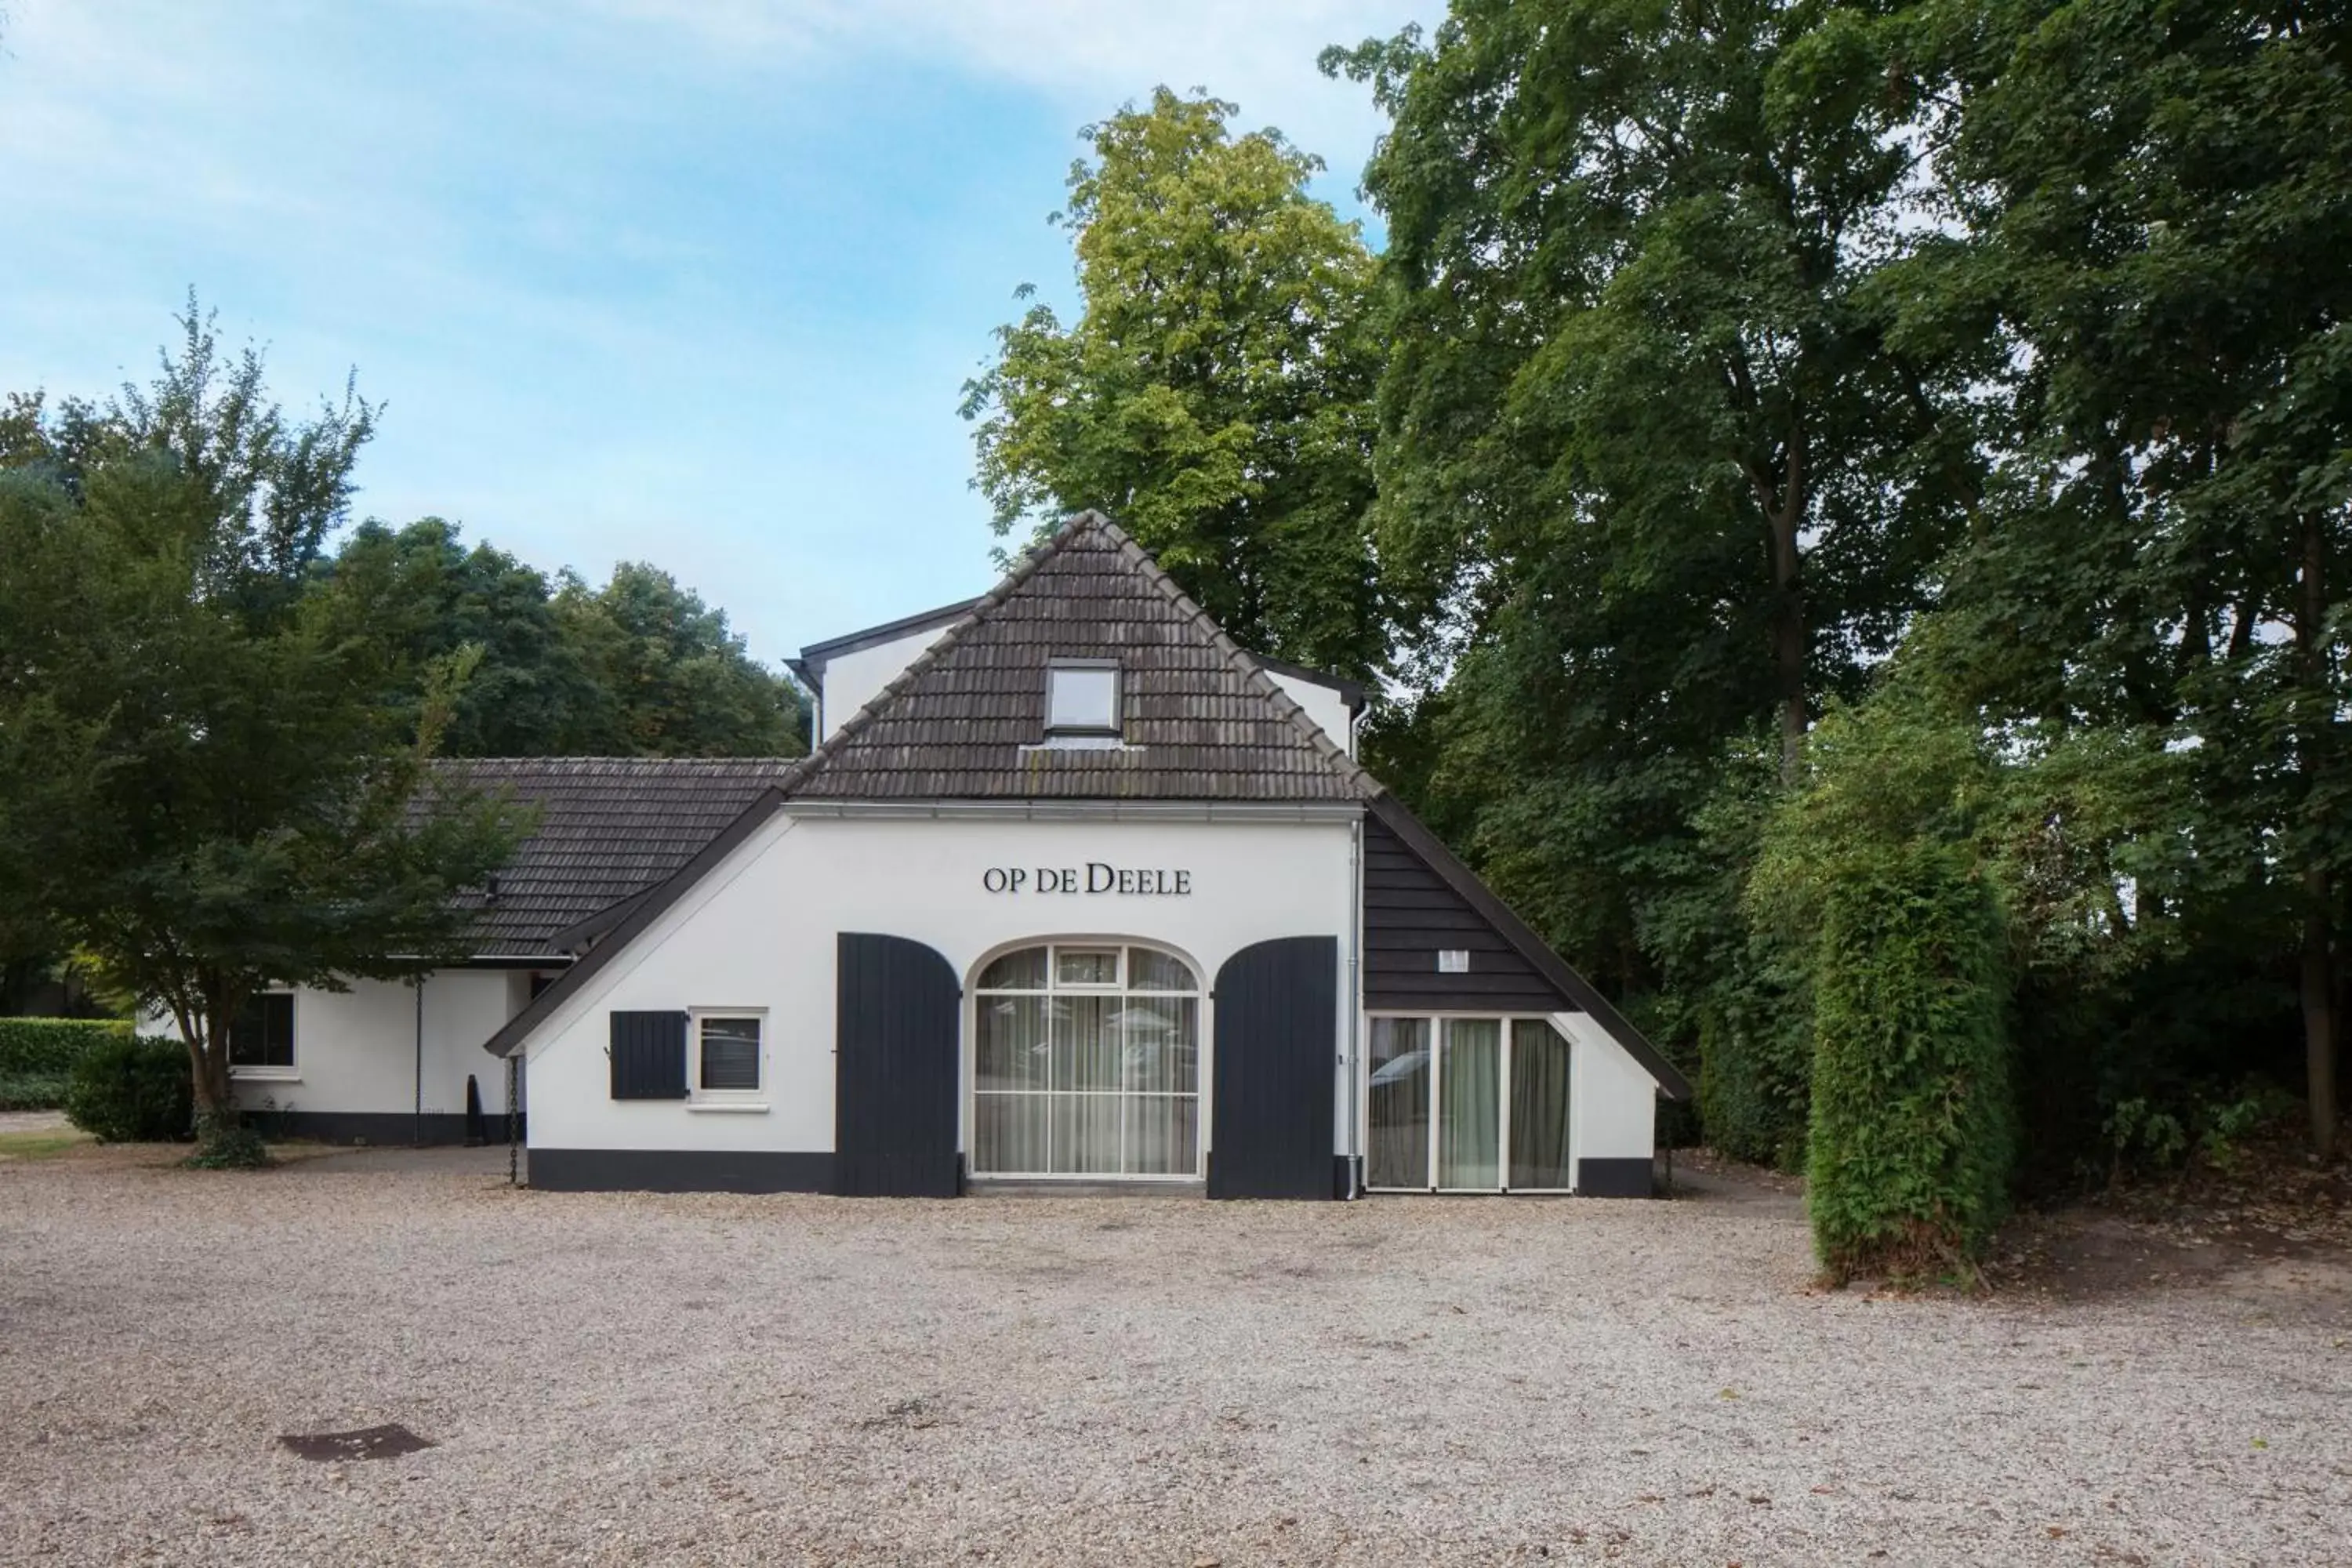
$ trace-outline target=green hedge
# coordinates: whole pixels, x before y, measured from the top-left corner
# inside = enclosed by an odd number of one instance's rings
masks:
[[[82,1057],[74,1068],[64,1109],[75,1125],[109,1142],[178,1141],[192,1135],[194,1100],[191,1067],[186,1048],[178,1039],[134,1038],[126,1034],[106,1040]]]
[[[1969,1275],[1984,1243],[2007,1209],[2014,1140],[2007,1033],[2004,931],[1998,903],[1962,845],[1921,842],[1882,851],[1873,874],[1854,876],[1832,889],[1825,901],[1814,980],[1814,1039],[1807,1194],[1819,1255],[1831,1277]]]
[[[104,1041],[131,1038],[132,1028],[127,1021],[0,1016],[0,1110],[47,1110],[62,1106],[69,1079],[77,1064]]]

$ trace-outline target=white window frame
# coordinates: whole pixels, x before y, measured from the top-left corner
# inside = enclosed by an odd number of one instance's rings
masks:
[[[1213,1065],[1211,1053],[1213,998],[1201,964],[1185,952],[1163,942],[1130,937],[1060,938],[1039,936],[1005,943],[991,950],[972,970],[964,1007],[962,1138],[975,1180],[1017,1182],[1196,1186],[1204,1183],[1212,1131],[1209,1121]],[[1008,996],[1165,997],[1194,1001],[1194,1081],[1189,1095],[1195,1104],[1192,1173],[1129,1173],[983,1172],[977,1168],[977,1109],[983,1092],[978,1088],[979,1010],[988,998]],[[1138,991],[1132,988],[1129,948],[1148,948],[1181,963],[1193,983],[1190,989]],[[1045,984],[1041,987],[982,987],[980,978],[994,963],[1009,954],[1034,947],[1046,950]],[[1116,983],[1066,983],[1059,980],[1059,954],[1063,950],[1117,951]],[[1126,1093],[1108,1090],[985,1090],[990,1096],[1019,1094],[1069,1095]]]
[[[1371,1185],[1366,1167],[1366,1193],[1475,1194],[1565,1194],[1574,1193],[1579,1138],[1575,1117],[1579,1058],[1576,1037],[1549,1015],[1526,1012],[1450,1011],[1382,1008],[1365,1010],[1361,1037],[1369,1042],[1373,1017],[1422,1019],[1429,1022],[1430,1079],[1429,1123],[1424,1157],[1424,1184],[1412,1186]],[[1497,1145],[1497,1185],[1479,1187],[1442,1187],[1437,1184],[1444,1109],[1443,1058],[1446,1047],[1446,1024],[1454,1021],[1493,1021],[1500,1024],[1501,1053],[1498,1068]],[[1517,1187],[1508,1184],[1512,1160],[1511,1089],[1516,1026],[1519,1022],[1542,1023],[1560,1037],[1570,1048],[1570,1118],[1566,1185]],[[1370,1055],[1368,1048],[1360,1057],[1358,1149],[1370,1151],[1371,1137]]]
[[[229,1066],[229,1076],[233,1081],[274,1082],[299,1082],[301,1058],[299,988],[289,986],[268,986],[254,993],[254,999],[281,994],[289,998],[289,1039],[290,1061],[283,1066],[272,1065],[238,1066],[232,1061]],[[225,1053],[228,1050],[228,1042],[224,1040],[221,1047]]]
[[[711,1005],[688,1008],[688,1104],[689,1109],[759,1111],[768,1110],[772,1058],[772,1043],[767,1007]],[[709,1089],[702,1087],[702,1029],[706,1019],[749,1019],[759,1025],[758,1085],[751,1089]]]

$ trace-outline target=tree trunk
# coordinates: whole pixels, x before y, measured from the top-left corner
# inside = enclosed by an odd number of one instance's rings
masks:
[[[226,1039],[229,1014],[212,999],[181,1019],[183,1036],[190,1055],[194,1113],[199,1131],[234,1115],[233,1093],[228,1070]]]
[[[2322,1164],[2333,1160],[2337,1127],[2337,1106],[2335,994],[2328,911],[2331,890],[2329,875],[2324,868],[2315,867],[2305,872],[2305,891],[2308,906],[2303,925],[2301,987],[2306,1039],[2306,1070],[2310,1123],[2315,1155]]]
[[[1790,789],[1798,784],[1808,718],[1805,687],[1806,631],[1800,578],[1800,557],[1797,534],[1802,507],[1793,483],[1785,511],[1771,518],[1775,595],[1773,638],[1775,673],[1780,731],[1780,783]]]
[[[2314,1154],[2324,1164],[2334,1157],[2337,1122],[2334,978],[2332,961],[2333,884],[2324,846],[2314,841],[2305,852],[2313,859],[2303,870],[2304,914],[2301,947],[2301,992],[2305,1028],[2306,1088]],[[2300,763],[2306,793],[2315,797],[2327,759],[2326,731],[2333,721],[2334,703],[2327,687],[2324,637],[2326,606],[2324,578],[2325,540],[2320,516],[2306,513],[2304,520],[2297,654],[2305,686],[2302,697],[2308,721],[2302,726]]]

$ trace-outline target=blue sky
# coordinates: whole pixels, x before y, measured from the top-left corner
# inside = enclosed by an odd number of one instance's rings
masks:
[[[1025,279],[1065,306],[1074,299],[1066,237],[1049,226],[1082,124],[1165,83],[1207,86],[1330,163],[1319,194],[1360,216],[1353,187],[1381,125],[1362,89],[1318,75],[1316,51],[1443,13],[1425,0],[1193,0],[1185,5],[1054,0],[415,0],[403,4],[5,0],[0,48],[0,389],[96,395],[148,374],[191,284],[231,342],[261,342],[280,399],[304,405],[356,370],[362,395],[388,405],[355,511],[398,522],[436,513],[546,569],[571,564],[599,580],[617,558],[654,560],[727,609],[760,657],[976,592],[990,579],[987,508],[968,488],[972,448],[956,404]]]

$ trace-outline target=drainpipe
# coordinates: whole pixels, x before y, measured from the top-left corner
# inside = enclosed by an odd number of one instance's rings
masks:
[[[1349,871],[1350,925],[1346,1066],[1348,1091],[1349,1200],[1360,1196],[1362,1183],[1361,1117],[1359,1101],[1360,1072],[1360,1033],[1362,1011],[1362,868],[1363,821],[1360,810],[1350,823]],[[1347,752],[1352,760],[1358,752],[1358,731],[1365,714],[1361,708],[1349,717]]]
[[[425,1016],[423,1004],[425,975],[419,974],[411,981],[415,995],[415,1104],[413,1131],[413,1146],[423,1146],[422,1109],[423,1056]]]

